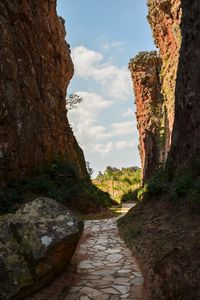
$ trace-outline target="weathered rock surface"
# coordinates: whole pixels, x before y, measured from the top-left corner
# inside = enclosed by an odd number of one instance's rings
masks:
[[[22,176],[25,174],[30,174],[36,167],[49,162],[56,158],[61,158],[73,163],[78,170],[81,176],[86,175],[86,169],[83,154],[74,137],[66,116],[66,104],[65,99],[66,93],[66,89],[73,74],[73,64],[71,60],[69,47],[65,40],[65,36],[64,21],[56,15],[56,0],[23,1],[18,1],[0,0],[0,39],[1,43],[0,52],[0,169],[0,183],[13,176]]]
[[[182,11],[181,6],[181,0],[147,0],[149,12],[148,19],[152,29],[155,42],[160,51],[160,55],[162,59],[162,66],[161,70],[160,75],[162,81],[162,85],[161,90],[162,90],[163,98],[162,116],[161,120],[163,127],[162,139],[163,155],[164,162],[166,161],[171,144],[171,138],[173,127],[174,120],[175,100],[175,93],[177,70],[179,59],[179,52],[181,44],[182,35],[180,26],[181,22]]]
[[[143,177],[144,181],[150,177],[158,166],[165,165],[171,146],[171,139],[174,121],[176,80],[179,57],[179,53],[182,35],[180,26],[182,13],[180,0],[148,0],[148,4],[149,12],[148,19],[153,31],[156,46],[159,48],[159,59],[151,59],[152,52],[135,58],[135,67],[131,69],[132,76],[135,94],[136,95],[137,115],[140,138],[140,152],[143,170]],[[138,71],[142,65],[143,73]],[[134,62],[134,59],[130,61]]]
[[[156,43],[159,47],[162,60],[162,68],[161,73],[163,100],[163,108],[166,113],[161,119],[165,125],[165,150],[167,161],[167,173],[171,175],[167,184],[169,189],[156,195],[151,195],[137,206],[131,214],[126,216],[122,229],[128,236],[128,230],[136,228],[141,234],[133,238],[132,244],[145,262],[150,279],[151,299],[189,300],[200,299],[200,289],[199,284],[200,280],[199,263],[200,244],[199,217],[199,164],[197,165],[199,159],[200,149],[200,72],[198,66],[200,62],[200,37],[199,33],[200,23],[200,2],[196,0],[192,1],[184,0],[149,0],[149,19],[152,26]],[[173,202],[173,188],[179,190],[179,196]],[[193,184],[187,186],[187,178],[192,178]],[[182,186],[188,190],[188,194],[181,191]],[[181,177],[181,170],[185,177]]]
[[[173,170],[177,170],[190,164],[191,160],[196,160],[200,154],[200,71],[199,67],[200,59],[200,36],[199,32],[200,24],[200,1],[185,1],[181,1],[183,14],[181,27],[182,43],[180,53],[179,64],[177,74],[177,80],[175,98],[175,119],[173,132],[171,152],[170,151],[169,159]]]
[[[163,161],[161,147],[161,115],[163,100],[161,92],[161,84],[159,76],[161,67],[161,59],[156,51],[151,52],[142,52],[129,62],[129,68],[131,75],[135,94],[137,113],[136,112],[137,120],[137,125],[139,132],[140,145],[139,147],[142,166],[142,176],[144,183],[150,177],[157,167],[159,163]]]
[[[39,198],[25,205],[14,214],[7,215],[0,217],[0,299],[4,300],[13,298],[20,299],[37,290],[49,282],[59,273],[64,269],[69,262],[71,258],[83,229],[83,223],[80,221],[65,208],[52,199],[46,198]]]

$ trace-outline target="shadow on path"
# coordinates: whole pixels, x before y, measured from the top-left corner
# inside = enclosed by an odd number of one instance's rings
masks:
[[[144,294],[144,280],[138,264],[130,251],[126,246],[124,242],[119,236],[116,220],[116,218],[103,220],[87,221],[85,223],[85,229],[70,265],[65,272],[50,285],[30,298],[28,300],[87,300],[91,299],[100,300],[109,300],[130,299],[134,300],[145,299]]]

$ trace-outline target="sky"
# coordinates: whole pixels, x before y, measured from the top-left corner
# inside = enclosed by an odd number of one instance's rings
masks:
[[[135,112],[134,96],[130,74],[128,67],[129,60],[142,51],[154,50],[155,49],[150,28],[146,18],[147,12],[146,0],[57,0],[57,13],[64,18],[67,33],[66,40],[70,45],[72,58],[75,69],[75,73],[67,91],[68,95],[74,93],[79,95],[83,98],[83,102],[78,105],[77,109],[68,110],[68,118],[76,138],[84,152],[86,160],[94,170],[94,177],[101,171],[105,170],[107,166],[118,167],[116,168],[135,166],[140,166],[140,161],[138,149],[138,135]]]

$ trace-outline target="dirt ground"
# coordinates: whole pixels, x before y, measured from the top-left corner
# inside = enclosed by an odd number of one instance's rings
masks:
[[[146,276],[145,280],[149,290],[149,299],[159,300],[163,299],[172,300],[195,300],[200,299],[200,216],[198,208],[189,208],[186,204],[180,203],[174,203],[165,198],[157,198],[152,199],[147,199],[140,203],[135,207],[124,217],[118,221],[120,233],[135,255],[139,257],[143,269]]]

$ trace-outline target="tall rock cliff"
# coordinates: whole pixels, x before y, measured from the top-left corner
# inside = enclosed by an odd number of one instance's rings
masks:
[[[139,148],[142,165],[142,178],[144,182],[149,179],[152,173],[163,159],[160,155],[162,152],[160,148],[161,144],[160,138],[161,132],[161,115],[163,100],[161,92],[160,72],[161,66],[161,60],[156,51],[151,52],[142,52],[130,61],[129,65],[135,93],[137,113],[136,113],[140,144]]]
[[[182,13],[180,0],[147,0],[149,12],[148,19],[150,24],[153,32],[154,40],[156,45],[159,49],[160,55],[162,59],[162,66],[161,70],[160,75],[162,81],[162,85],[161,89],[163,96],[163,109],[162,107],[163,114],[162,118],[163,130],[163,152],[164,158],[163,162],[166,161],[171,144],[171,139],[173,127],[174,119],[175,88],[176,84],[177,69],[178,65],[179,57],[179,52],[181,44],[181,30],[180,26]]]
[[[200,71],[199,67],[200,63],[200,35],[199,31],[200,27],[200,2],[197,0],[190,1],[182,0],[181,3],[183,13],[181,29],[182,41],[177,75],[175,99],[175,119],[172,140],[172,145],[169,158],[173,170],[176,170],[190,164],[191,160],[195,160],[200,154]]]
[[[123,218],[121,220],[121,229],[125,237],[130,236],[129,242],[132,249],[136,250],[137,254],[141,256],[149,279],[149,299],[158,299],[175,300],[179,299],[186,300],[200,299],[200,289],[199,285],[200,279],[199,265],[200,257],[200,221],[199,217],[200,207],[200,126],[200,30],[200,0],[149,0],[149,18],[153,31],[156,43],[160,49],[160,55],[162,59],[161,77],[161,92],[163,96],[163,101],[161,113],[161,120],[157,119],[155,125],[164,124],[165,157],[166,163],[164,172],[158,172],[147,184],[147,191],[143,201]],[[135,88],[137,104],[141,102],[139,90],[149,89],[149,79],[144,82],[139,82]],[[143,114],[155,121],[155,115],[150,115],[147,107]],[[145,69],[149,68],[144,59]],[[149,149],[148,141],[145,149]],[[147,99],[142,94],[142,100]],[[158,86],[156,82],[154,88]]]
[[[180,0],[147,0],[149,12],[148,19],[151,26],[156,46],[159,48],[159,66],[155,77],[155,72],[149,71],[149,67],[152,65],[146,57],[151,57],[151,52],[146,56],[141,56],[139,62],[136,56],[135,63],[138,67],[131,70],[134,86],[135,95],[136,97],[137,115],[140,138],[140,150],[143,172],[143,180],[150,178],[156,168],[165,164],[171,147],[171,140],[174,122],[175,102],[175,93],[177,72],[182,35],[180,26],[182,13],[181,4]],[[143,108],[140,103],[147,101],[145,93],[137,92],[140,90],[146,90],[149,98],[150,110],[146,104]],[[147,123],[152,125],[148,127],[148,136],[154,136],[154,144],[152,145],[152,139],[144,138],[145,132],[147,132]],[[146,75],[139,75],[137,69],[142,65]],[[138,75],[148,77],[144,80],[137,80]],[[154,156],[152,153],[152,147],[153,147]],[[155,127],[156,129],[156,139],[155,136]],[[155,59],[154,61],[154,69],[155,67]],[[142,117],[140,111],[142,112]]]
[[[56,0],[40,0],[36,1],[16,0],[11,1],[7,0],[0,0],[0,39],[1,43],[0,52],[0,182],[6,181],[9,177],[20,176],[31,173],[36,167],[49,162],[56,158],[63,159],[74,164],[81,176],[86,176],[86,168],[83,154],[74,137],[66,116],[66,104],[65,100],[67,87],[73,74],[73,64],[71,60],[69,47],[65,40],[65,32],[63,20],[56,15]]]

